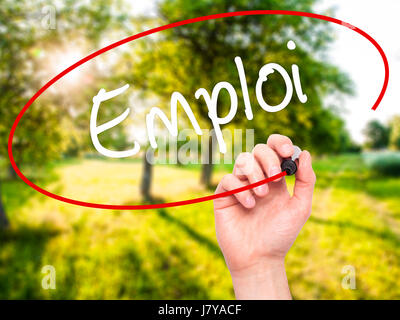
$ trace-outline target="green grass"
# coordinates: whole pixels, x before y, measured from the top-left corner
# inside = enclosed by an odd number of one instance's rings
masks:
[[[106,211],[77,207],[46,198],[19,181],[5,181],[2,186],[4,200],[12,225],[11,229],[0,235],[0,298],[113,299],[226,299],[234,297],[229,273],[226,267],[215,237],[212,203],[208,202],[183,207],[146,211]],[[400,298],[400,289],[397,285],[400,271],[400,178],[383,178],[369,170],[357,155],[344,155],[314,161],[317,179],[312,216],[306,224],[288,255],[286,263],[289,283],[295,299],[381,299]],[[139,202],[137,182],[140,177],[141,163],[129,162],[103,162],[92,158],[81,161],[70,161],[52,166],[50,178],[44,180],[37,177],[37,183],[63,195],[84,200],[123,204]],[[180,200],[212,193],[198,187],[199,170],[157,166],[155,172],[154,194],[165,201]],[[57,290],[45,290],[41,288],[42,277],[41,268],[48,263],[56,268]],[[342,268],[347,265],[355,266],[357,290],[342,289]],[[224,169],[216,170],[215,183],[224,173]],[[289,186],[294,181],[290,177]]]

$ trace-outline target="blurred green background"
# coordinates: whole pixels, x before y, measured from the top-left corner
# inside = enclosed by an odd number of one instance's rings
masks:
[[[95,151],[89,137],[89,122],[92,97],[102,88],[113,90],[129,82],[133,91],[131,95],[118,97],[100,111],[99,122],[107,121],[122,113],[129,104],[135,104],[134,115],[122,124],[101,135],[102,145],[119,151],[131,147],[133,139],[140,139],[144,150],[148,140],[131,130],[143,131],[144,116],[151,106],[159,106],[169,115],[169,99],[173,91],[179,91],[187,98],[202,128],[211,128],[204,101],[194,99],[194,93],[200,86],[210,91],[218,81],[229,81],[235,86],[239,99],[238,113],[227,129],[255,129],[255,143],[263,143],[271,132],[288,135],[297,145],[312,152],[317,179],[312,215],[288,255],[286,266],[292,294],[297,299],[392,299],[400,297],[400,290],[396,284],[400,274],[400,115],[386,124],[373,119],[365,126],[363,143],[354,143],[341,114],[340,97],[357,94],[352,79],[337,65],[332,64],[327,55],[335,34],[335,28],[324,22],[307,18],[275,15],[236,17],[187,25],[146,38],[104,55],[68,75],[32,105],[22,119],[14,137],[13,152],[18,165],[29,179],[45,189],[80,200],[103,203],[133,204],[183,200],[210,194],[221,177],[232,170],[233,164],[203,165],[164,164],[152,165],[144,162],[144,151],[136,157],[119,160],[106,159]],[[280,9],[312,12],[318,0],[206,1],[163,0],[155,2],[156,12],[137,12],[134,2],[103,0],[91,3],[86,1],[64,1],[55,6],[50,1],[0,1],[0,299],[227,299],[234,298],[230,276],[216,241],[212,202],[159,210],[137,211],[105,211],[69,205],[43,196],[22,182],[11,167],[7,155],[7,142],[12,123],[27,100],[52,77],[87,54],[122,38],[159,25],[213,13],[261,9]],[[269,62],[280,63],[287,71],[294,62],[299,65],[303,88],[309,98],[304,105],[294,97],[289,106],[276,114],[259,111],[253,88],[261,66]],[[245,117],[239,81],[233,60],[236,55],[242,56],[255,117],[250,123]],[[284,83],[272,74],[263,91],[271,104],[278,104],[284,94]],[[42,266],[53,265],[56,271],[56,290],[42,289]],[[342,288],[343,266],[354,266],[356,273],[356,290]],[[230,105],[228,96],[221,93],[218,107],[223,115]],[[191,126],[184,116],[178,116],[180,129]],[[296,40],[296,50],[288,52],[286,44],[289,39]],[[328,103],[332,97],[337,98],[337,104]],[[288,177],[289,188],[293,187],[293,179]]]

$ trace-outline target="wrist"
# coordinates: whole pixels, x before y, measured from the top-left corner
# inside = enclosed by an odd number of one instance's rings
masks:
[[[238,299],[291,299],[291,297],[287,281],[285,269],[284,258],[265,258],[246,268],[238,270],[231,270],[231,275],[236,297]]]
[[[248,266],[238,269],[234,269],[230,270],[231,276],[237,278],[257,278],[265,276],[265,270],[273,270],[285,268],[284,264],[285,258],[283,257],[266,257],[256,261],[256,262]]]

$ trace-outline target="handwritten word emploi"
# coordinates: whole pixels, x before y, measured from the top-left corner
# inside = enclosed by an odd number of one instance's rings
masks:
[[[301,103],[307,102],[307,96],[303,92],[298,67],[295,63],[291,67],[291,76],[283,67],[276,63],[268,63],[260,68],[255,90],[257,100],[262,109],[268,112],[277,112],[287,107],[292,98],[294,89]],[[204,88],[199,88],[194,94],[196,99],[203,98],[208,110],[208,115],[213,126],[219,147],[220,153],[226,153],[226,145],[222,135],[221,126],[230,122],[236,116],[238,105],[238,97],[235,89],[228,81],[222,81],[217,83],[214,87],[211,94]],[[139,143],[135,141],[132,149],[121,151],[116,151],[110,150],[102,146],[97,135],[112,128],[125,120],[131,110],[128,108],[119,116],[101,125],[97,126],[97,119],[99,108],[101,103],[121,94],[129,88],[128,83],[122,87],[108,92],[104,89],[100,90],[97,95],[93,97],[93,106],[91,111],[90,124],[90,132],[92,141],[97,151],[105,156],[113,158],[120,158],[132,156],[138,153],[140,149]],[[154,106],[146,116],[146,123],[148,139],[152,148],[157,148],[157,144],[155,136],[154,123],[157,115],[173,137],[178,135],[178,123],[177,108],[179,102],[190,121],[197,135],[202,135],[202,131],[190,106],[184,96],[180,93],[176,91],[172,93],[170,101],[170,120],[161,109]],[[263,97],[262,89],[263,83],[267,81],[268,76],[276,71],[281,75],[286,85],[286,92],[285,96],[280,104],[273,106],[268,104]],[[243,95],[245,114],[248,120],[253,120],[253,112],[250,102],[244,67],[240,57],[236,57],[234,60],[237,69]],[[217,104],[220,91],[224,89],[227,91],[230,97],[231,104],[228,114],[223,117],[219,117],[217,113]],[[297,47],[291,39],[287,44],[288,50],[293,50]]]

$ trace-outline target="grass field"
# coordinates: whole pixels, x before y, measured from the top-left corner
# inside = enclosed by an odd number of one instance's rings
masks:
[[[0,235],[0,298],[30,299],[35,298],[92,299],[98,298],[111,299],[228,299],[234,297],[230,277],[215,238],[212,202],[154,211],[106,211],[77,207],[46,198],[18,180],[2,182],[3,197],[12,225],[11,229]],[[398,282],[400,275],[400,178],[382,178],[368,170],[357,155],[350,155],[320,159],[314,162],[317,179],[312,215],[288,255],[286,263],[289,282],[294,299],[385,299],[400,298]],[[139,162],[104,162],[97,160],[68,161],[53,167],[52,178],[45,182],[48,189],[74,198],[111,203],[134,203],[138,198],[137,179],[132,173],[142,169]],[[169,168],[160,166],[155,168],[154,194],[168,200],[185,199],[212,193],[195,186],[200,173],[195,169]],[[57,290],[44,290],[41,286],[42,276],[41,270],[44,265],[53,265],[56,270]],[[342,267],[352,265],[356,271],[356,290],[342,289]],[[225,173],[221,168],[215,175],[215,181]],[[290,186],[294,180],[288,179]]]

